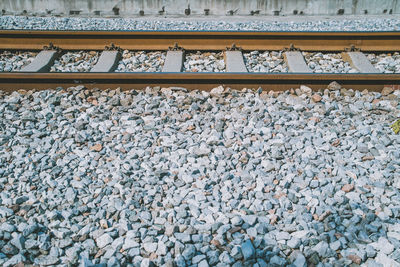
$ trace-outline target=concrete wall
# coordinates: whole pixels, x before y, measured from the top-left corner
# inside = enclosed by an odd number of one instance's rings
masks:
[[[368,10],[368,14],[383,14],[386,9],[387,15],[390,11],[394,14],[400,14],[400,0],[292,0],[0,0],[0,8],[5,10],[9,13],[20,14],[24,9],[30,14],[35,13],[39,14],[51,10],[57,14],[63,13],[68,15],[71,10],[80,10],[82,14],[93,14],[94,11],[100,11],[104,14],[113,14],[112,7],[119,7],[121,15],[138,15],[141,9],[147,14],[158,14],[158,11],[164,6],[167,15],[183,15],[185,10],[190,4],[191,14],[204,14],[204,9],[210,9],[210,14],[215,15],[226,15],[229,10],[236,10],[236,15],[249,15],[251,11],[259,10],[261,15],[273,15],[275,11],[279,10],[281,15],[291,15],[296,10],[302,12],[306,15],[336,15],[339,9],[344,9],[344,14],[364,14],[364,10]]]

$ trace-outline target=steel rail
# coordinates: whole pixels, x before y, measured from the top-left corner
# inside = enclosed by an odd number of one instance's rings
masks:
[[[0,50],[40,50],[50,42],[64,50],[103,50],[105,46],[113,43],[123,49],[138,50],[166,50],[176,42],[187,50],[223,50],[234,43],[245,50],[281,50],[288,47],[292,44],[303,51],[342,51],[352,45],[364,51],[400,51],[400,32],[231,32],[227,31],[223,32],[164,31],[44,31],[22,30],[0,30]]]
[[[101,50],[112,43],[124,49],[139,50],[166,50],[175,43],[187,50],[224,50],[234,43],[245,50],[281,50],[292,45],[304,51],[341,51],[352,46],[365,51],[400,51],[400,32],[205,32],[165,31],[161,32],[153,31],[40,31],[0,30],[0,49],[15,50],[40,50],[51,43],[65,50]],[[313,74],[291,73],[17,73],[10,73],[0,73],[0,89],[7,91],[22,89],[43,89],[54,88],[59,86],[66,87],[83,84],[88,88],[98,87],[102,89],[120,87],[124,89],[140,89],[150,86],[175,86],[193,89],[209,90],[214,87],[222,84],[236,89],[261,87],[270,90],[285,90],[298,87],[302,83],[314,89],[326,88],[331,81],[337,81],[345,87],[362,90],[366,89],[379,91],[385,86],[400,85],[400,74]]]
[[[346,88],[350,88],[360,90],[366,89],[374,91],[380,91],[385,86],[396,86],[400,85],[400,75],[396,74],[328,74],[272,73],[268,74],[246,73],[0,73],[0,89],[6,91],[12,91],[22,89],[28,90],[35,89],[39,90],[48,89],[53,89],[59,86],[65,88],[81,84],[89,88],[98,88],[103,89],[119,87],[124,90],[135,89],[141,89],[151,86],[171,87],[176,86],[191,89],[209,90],[216,86],[223,85],[236,89],[249,88],[257,88],[262,87],[263,89],[279,91],[293,88],[297,88],[301,85],[306,85],[315,90],[324,89],[331,82],[336,81]]]

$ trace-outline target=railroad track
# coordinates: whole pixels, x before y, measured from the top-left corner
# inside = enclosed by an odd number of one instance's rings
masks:
[[[142,88],[149,86],[176,86],[191,89],[200,89],[207,90],[221,84],[234,88],[254,88],[263,87],[274,90],[285,90],[304,84],[314,89],[326,88],[329,83],[336,81],[349,88],[358,89],[380,90],[385,86],[397,86],[400,82],[400,74],[382,74],[368,68],[363,60],[361,52],[385,52],[400,51],[400,32],[234,32],[93,32],[83,31],[79,32],[69,31],[28,31],[4,30],[0,33],[0,50],[40,50],[51,43],[63,50],[102,50],[109,45],[109,55],[97,70],[101,72],[77,73],[50,73],[42,68],[35,71],[23,72],[0,73],[0,89],[7,91],[21,89],[45,89],[60,86],[66,87],[78,84],[83,84],[88,88],[96,87],[100,88],[121,87],[121,89]],[[171,54],[169,61],[170,65],[163,72],[155,73],[123,73],[109,72],[114,64],[119,52],[116,48],[134,50],[170,50]],[[315,74],[305,69],[299,51],[343,52],[350,62],[361,71],[357,74]],[[249,73],[240,68],[242,55],[240,50],[286,50],[285,58],[289,65],[290,73]],[[226,51],[225,56],[228,72],[222,73],[184,73],[179,69],[183,56],[184,50],[189,51],[197,50],[206,51]],[[239,49],[230,49],[234,43]],[[51,51],[56,52],[51,46],[47,52]],[[175,42],[179,47],[172,47]]]

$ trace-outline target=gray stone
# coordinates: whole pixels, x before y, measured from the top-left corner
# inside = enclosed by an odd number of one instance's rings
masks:
[[[239,246],[234,246],[231,251],[231,256],[236,260],[238,260],[242,258],[243,256],[242,252]]]
[[[106,233],[102,235],[96,239],[96,243],[99,248],[103,248],[109,244],[111,244],[113,240],[113,238],[107,233]]]
[[[196,250],[194,245],[188,244],[187,244],[183,252],[182,251],[182,256],[187,260],[191,260],[194,256],[196,254]]]
[[[153,242],[149,242],[151,243],[145,243],[143,244],[143,248],[149,253],[155,252],[157,249],[158,244]]]
[[[141,245],[133,238],[126,238],[124,243],[123,245],[123,249],[126,250],[127,250],[134,247],[138,247]]]
[[[255,256],[255,252],[256,252],[254,247],[251,241],[249,239],[242,244],[241,249],[244,259],[245,260],[247,260],[253,258]]]
[[[76,197],[76,193],[74,189],[70,187],[68,187],[65,194],[65,197],[68,202],[72,203],[74,202]]]
[[[110,258],[107,263],[107,266],[113,267],[117,267],[121,266],[117,258],[113,256],[113,257]]]
[[[198,256],[194,256],[191,261],[193,265],[194,264],[197,264],[204,260],[205,258],[206,260],[206,255],[196,255]]]
[[[376,256],[376,251],[373,246],[369,245],[367,245],[366,248],[367,257],[370,258],[372,258]]]
[[[175,225],[167,225],[165,229],[165,235],[170,236],[179,231],[179,227]]]
[[[394,248],[394,247],[386,238],[382,237],[380,237],[378,241],[378,247],[380,251],[387,255],[393,252]]]
[[[335,251],[339,249],[340,249],[341,245],[340,241],[338,240],[335,241],[331,243],[330,244],[330,248]]]
[[[15,255],[19,253],[19,249],[14,246],[10,244],[7,244],[5,245],[1,248],[1,252],[2,252],[7,255]]]
[[[14,246],[18,248],[20,251],[24,249],[25,247],[25,239],[22,235],[18,234],[16,234],[13,239],[12,239],[10,243]]]
[[[270,260],[270,264],[273,266],[285,266],[286,262],[286,260],[285,259],[280,257],[276,255],[274,255]]]
[[[15,255],[5,262],[4,262],[2,266],[7,267],[9,267],[17,265],[17,264],[26,262],[26,258],[23,255],[19,254],[17,255]]]
[[[320,257],[329,257],[331,253],[331,251],[328,244],[326,242],[322,241],[317,244],[317,245],[313,247],[313,250],[317,252]]]
[[[219,257],[219,260],[223,263],[227,264],[231,264],[235,262],[235,260],[231,257],[227,251],[223,251]]]
[[[364,153],[368,153],[369,151],[368,146],[365,144],[358,144],[357,148],[359,152]]]
[[[291,238],[289,233],[285,232],[279,232],[277,233],[276,234],[276,240],[289,240]]]
[[[297,253],[291,253],[294,255],[291,255],[292,263],[295,267],[306,267],[307,265],[306,259],[303,254],[299,251],[295,252]]]
[[[175,233],[175,235],[176,239],[184,243],[190,242],[191,240],[191,238],[189,234],[185,233]]]
[[[34,260],[35,264],[42,266],[54,265],[58,263],[59,262],[59,258],[58,257],[50,256],[41,256],[43,257],[39,257]]]
[[[39,242],[35,240],[29,239],[28,238],[25,242],[25,244],[24,244],[26,249],[30,249],[37,248],[39,246]]]
[[[11,233],[16,231],[18,229],[15,226],[6,222],[4,223],[2,223],[0,227],[1,232],[2,231],[5,231]]]
[[[167,247],[164,242],[160,241],[159,240],[157,247],[157,252],[156,250],[157,255],[166,255],[167,253]]]
[[[295,249],[299,247],[301,243],[301,240],[295,237],[292,237],[291,239],[287,241],[287,246],[288,246],[293,249]]]
[[[198,265],[198,267],[208,267],[209,265],[206,260],[201,261]]]
[[[140,266],[141,267],[150,267],[154,266],[154,264],[150,259],[146,258],[145,258],[141,261]]]
[[[234,216],[231,220],[232,225],[237,226],[241,225],[243,223],[243,219],[242,218],[238,216]]]

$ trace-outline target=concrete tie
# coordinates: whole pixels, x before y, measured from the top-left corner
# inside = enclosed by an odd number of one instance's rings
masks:
[[[50,70],[50,68],[53,64],[58,55],[57,51],[49,50],[44,50],[39,53],[31,63],[24,67],[19,71],[24,72],[46,72]]]
[[[362,73],[380,73],[380,71],[375,68],[368,59],[362,52],[342,52],[342,57],[345,61],[349,62],[352,67],[357,69],[358,70]]]
[[[287,64],[290,72],[301,73],[311,73],[313,72],[307,65],[301,52],[297,51],[289,51],[284,53],[284,57]]]
[[[162,71],[163,72],[182,72],[184,61],[184,51],[168,51],[167,54]]]
[[[96,64],[90,71],[91,72],[112,72],[117,68],[118,64],[119,61],[121,57],[121,53],[118,51],[103,51],[100,56],[97,63]]]
[[[242,52],[240,51],[225,51],[225,58],[226,68],[226,72],[248,72],[248,71],[245,65]]]

